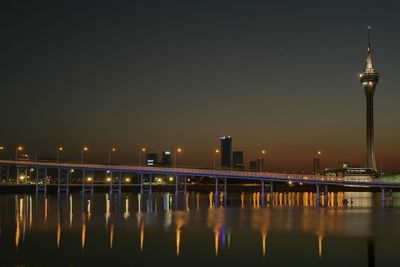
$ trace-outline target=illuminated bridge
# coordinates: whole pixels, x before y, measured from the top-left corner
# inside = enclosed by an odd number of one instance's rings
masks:
[[[72,183],[72,174],[75,173],[75,176],[80,173],[79,183],[82,187],[82,193],[89,192],[93,193],[93,185],[101,182],[94,178],[94,173],[103,172],[107,182],[110,186],[110,193],[116,192],[121,193],[121,187],[125,185],[122,180],[122,174],[133,174],[137,175],[141,193],[152,192],[153,178],[157,175],[166,175],[175,177],[175,193],[186,192],[188,176],[193,179],[201,177],[208,177],[214,179],[216,198],[220,189],[226,194],[228,180],[246,180],[260,183],[261,191],[261,195],[264,196],[265,184],[268,182],[270,193],[273,193],[273,183],[295,183],[315,186],[317,199],[319,199],[321,186],[327,194],[329,185],[346,187],[344,186],[363,188],[380,188],[382,191],[382,199],[384,202],[387,191],[391,197],[392,189],[400,189],[400,183],[384,182],[378,179],[366,180],[349,180],[342,177],[296,174],[290,174],[263,172],[254,172],[225,170],[182,168],[176,168],[145,166],[121,165],[93,164],[71,163],[66,162],[11,160],[0,160],[0,180],[21,184],[25,183],[24,178],[30,176],[36,187],[36,193],[43,191],[45,194],[47,186],[52,183],[47,171],[57,172],[56,179],[58,192],[68,192],[69,187]],[[10,167],[16,169],[15,179],[10,178]],[[105,184],[103,179],[100,184]]]

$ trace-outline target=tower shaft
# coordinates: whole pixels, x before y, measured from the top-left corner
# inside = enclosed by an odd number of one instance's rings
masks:
[[[367,148],[366,167],[376,171],[375,149],[374,136],[374,122],[373,103],[373,99],[374,95],[373,90],[370,90],[370,88],[365,88],[366,102],[366,116],[367,144]],[[368,85],[365,87],[369,87],[374,85]]]

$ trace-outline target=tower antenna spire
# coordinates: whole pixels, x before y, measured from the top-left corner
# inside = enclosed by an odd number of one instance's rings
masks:
[[[367,53],[366,68],[372,70],[373,70],[372,58],[371,51],[370,34],[371,26],[368,26],[368,48]]]
[[[370,38],[370,34],[371,26],[368,26],[368,51],[372,50],[371,49]]]

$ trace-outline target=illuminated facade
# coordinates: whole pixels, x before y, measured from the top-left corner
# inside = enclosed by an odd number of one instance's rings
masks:
[[[146,156],[146,164],[149,166],[154,166],[158,165],[158,154],[156,153],[147,153]]]
[[[368,27],[368,50],[367,54],[366,67],[360,75],[360,81],[364,89],[365,94],[366,98],[366,110],[367,132],[367,150],[366,167],[376,171],[375,149],[374,138],[374,131],[373,108],[373,100],[375,89],[378,83],[379,79],[379,73],[377,73],[373,67],[372,61],[370,39],[370,27]]]

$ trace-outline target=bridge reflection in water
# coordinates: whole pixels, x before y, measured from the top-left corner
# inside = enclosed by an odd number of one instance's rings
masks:
[[[28,255],[42,247],[64,251],[58,260],[69,261],[69,251],[75,251],[78,246],[88,259],[92,250],[98,250],[96,257],[107,257],[106,261],[112,260],[107,251],[126,251],[138,257],[142,254],[147,258],[157,250],[161,258],[168,262],[175,261],[171,256],[180,257],[202,255],[206,258],[231,256],[235,253],[249,254],[261,261],[272,259],[278,254],[294,253],[307,247],[309,262],[322,261],[338,256],[337,251],[343,251],[342,245],[352,253],[358,253],[360,262],[373,266],[375,262],[376,240],[392,240],[400,236],[400,230],[396,226],[400,221],[400,215],[396,213],[397,202],[389,209],[380,206],[379,196],[371,193],[328,192],[321,201],[322,207],[316,207],[315,194],[294,192],[276,193],[270,208],[261,207],[259,193],[245,192],[237,194],[231,193],[228,206],[222,192],[216,199],[212,191],[208,194],[192,192],[177,197],[172,193],[134,194],[95,194],[83,199],[80,194],[39,196],[25,195],[0,195],[0,205],[1,229],[0,246],[9,261],[15,264],[21,259],[21,255]],[[35,262],[47,261],[37,253]],[[350,200],[346,205],[344,199]]]

